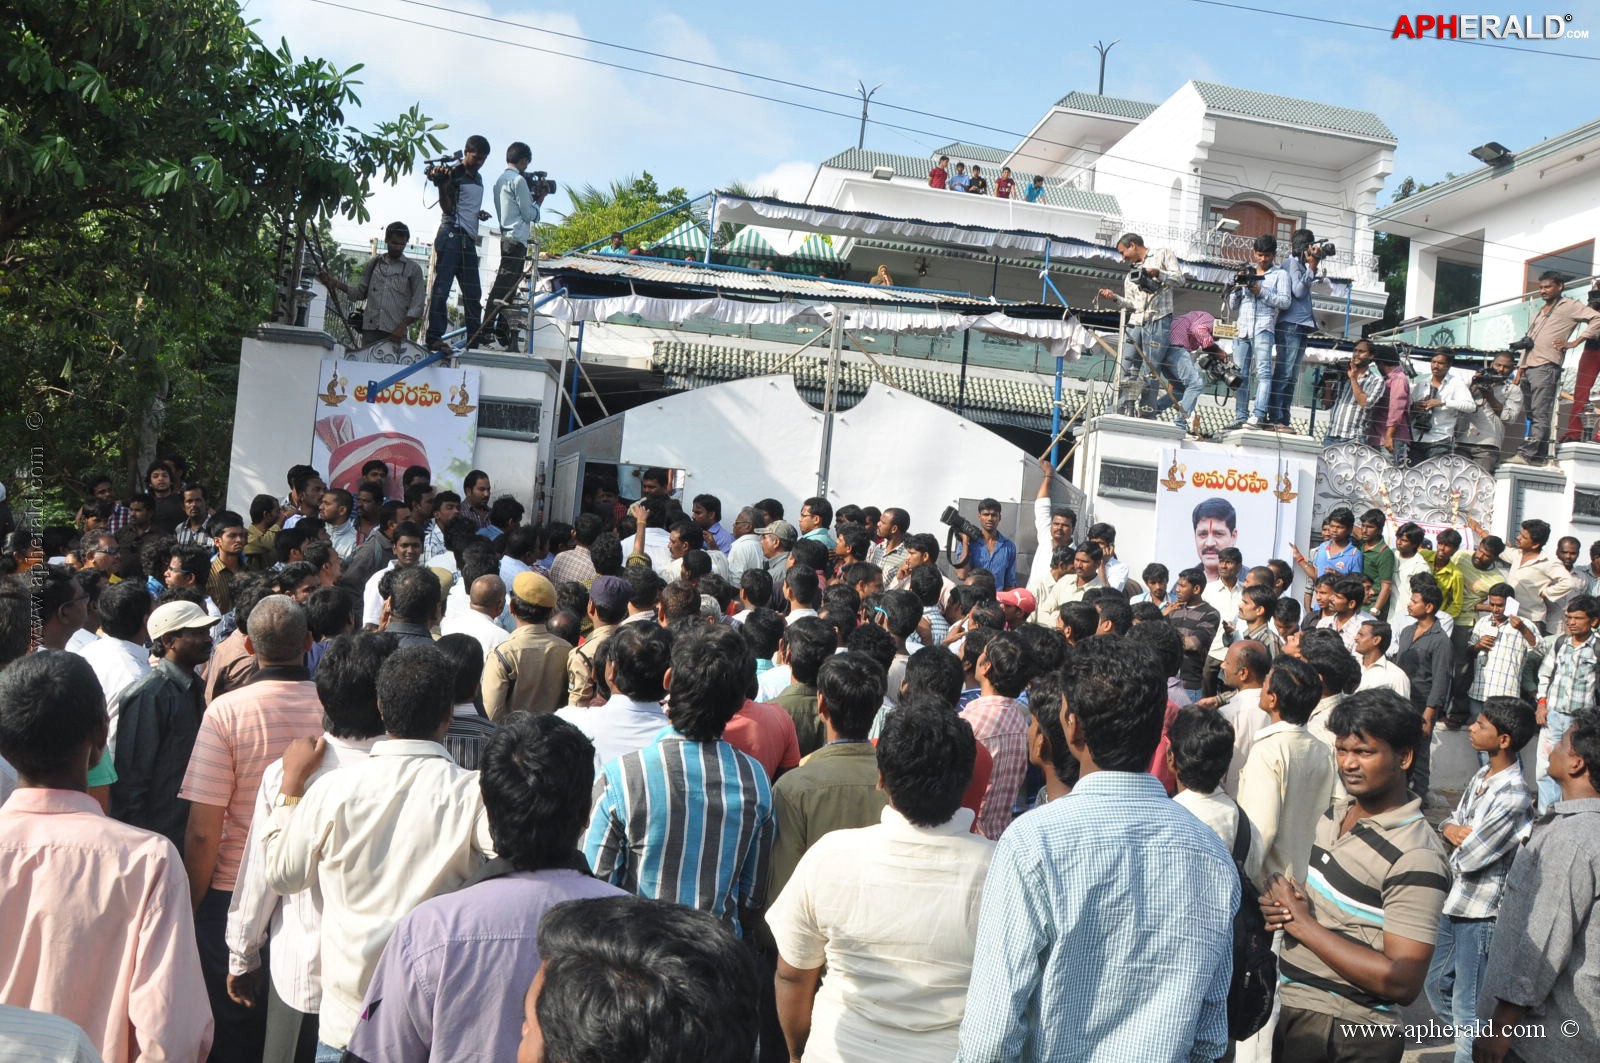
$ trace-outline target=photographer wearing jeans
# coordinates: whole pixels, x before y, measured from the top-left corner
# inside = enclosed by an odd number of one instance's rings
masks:
[[[1311,229],[1298,229],[1291,234],[1292,253],[1283,265],[1289,288],[1290,304],[1279,314],[1275,330],[1276,353],[1273,360],[1271,390],[1264,420],[1266,424],[1288,427],[1296,380],[1308,336],[1316,327],[1310,292],[1311,284],[1316,278],[1321,260],[1334,254],[1333,244],[1316,241]]]
[[[1560,273],[1546,271],[1539,279],[1538,290],[1544,305],[1537,311],[1524,338],[1511,346],[1521,352],[1521,360],[1514,383],[1520,385],[1532,423],[1531,433],[1507,464],[1543,466],[1547,461],[1547,449],[1565,351],[1600,337],[1600,311],[1575,299],[1565,298],[1561,294],[1565,279]],[[1579,338],[1569,339],[1574,327],[1586,322],[1590,325]]]
[[[1494,357],[1489,367],[1475,374],[1469,386],[1475,404],[1472,413],[1460,419],[1461,426],[1456,448],[1458,453],[1472,461],[1483,471],[1492,475],[1500,462],[1505,424],[1503,415],[1507,402],[1510,378],[1514,368],[1514,360],[1511,354],[1503,352]]]
[[[479,222],[488,219],[489,214],[483,210],[484,186],[479,171],[489,154],[490,146],[486,138],[474,134],[468,138],[459,163],[433,166],[426,171],[427,178],[437,186],[442,219],[435,240],[435,277],[431,292],[425,344],[430,350],[437,350],[448,327],[447,304],[452,284],[459,280],[467,334],[469,338],[479,330],[481,289],[478,273],[477,242]]]
[[[1173,313],[1173,288],[1182,286],[1185,281],[1176,257],[1169,249],[1148,249],[1139,234],[1125,233],[1117,240],[1117,250],[1131,267],[1125,281],[1122,295],[1103,287],[1098,296],[1130,311],[1121,356],[1121,381],[1118,398],[1119,412],[1131,416],[1136,415],[1135,397],[1141,393],[1143,376],[1152,370],[1169,343]]]
[[[1264,427],[1272,383],[1271,349],[1278,313],[1290,304],[1288,279],[1284,271],[1274,265],[1277,250],[1276,239],[1269,234],[1255,237],[1252,253],[1253,269],[1240,271],[1226,297],[1225,305],[1234,319],[1238,334],[1234,344],[1235,363],[1245,382],[1236,392],[1236,418],[1226,429]]]
[[[544,194],[534,197],[524,173],[531,159],[531,149],[524,142],[512,142],[506,153],[507,168],[494,184],[494,199],[501,230],[501,256],[496,278],[489,294],[487,306],[494,323],[494,330],[501,346],[508,351],[516,348],[516,339],[505,305],[514,293],[526,262],[533,225],[538,222]]]

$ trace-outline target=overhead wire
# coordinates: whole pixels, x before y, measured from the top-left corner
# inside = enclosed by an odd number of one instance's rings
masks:
[[[330,0],[307,0],[309,3],[473,39],[740,96],[857,122],[859,115],[734,87],[488,35],[457,27],[436,24]],[[646,49],[617,44],[495,16],[464,12],[416,0],[397,0],[410,6],[588,43],[849,100],[858,100],[860,96]],[[1033,136],[1009,129],[885,102],[874,102],[876,107],[897,110],[1011,137],[1035,140],[1041,145],[1068,148],[1104,158],[1110,152]],[[1484,239],[1485,257],[1508,263],[1522,263],[1547,252]],[[888,130],[946,140],[947,133],[870,118],[867,123]],[[1207,176],[1209,183],[1249,194],[1268,195],[1264,190],[1219,176]],[[1311,197],[1280,193],[1272,196],[1277,202],[1325,209],[1329,204]],[[1451,238],[1481,239],[1470,234],[1412,222],[1410,228]],[[1168,183],[1119,173],[1117,179],[1167,190]],[[1140,163],[1143,168],[1191,178],[1188,170],[1152,163]],[[1370,222],[1376,213],[1349,208],[1334,208]],[[1523,257],[1511,258],[1486,254],[1489,246],[1520,253]],[[1227,7],[1239,7],[1211,0],[1192,0]],[[1351,24],[1357,28],[1372,29],[1364,24]],[[953,142],[961,142],[961,137],[947,137]],[[1023,158],[1042,158],[1024,153]]]

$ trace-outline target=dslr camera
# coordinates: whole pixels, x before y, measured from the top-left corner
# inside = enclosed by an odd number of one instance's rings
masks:
[[[1129,273],[1129,278],[1135,286],[1145,293],[1153,295],[1160,291],[1161,286],[1158,280],[1150,276],[1142,266],[1134,266]]]
[[[982,532],[979,527],[964,517],[955,506],[947,506],[940,515],[939,521],[958,535],[973,540],[982,539]]]
[[[1531,350],[1534,345],[1534,341],[1530,338],[1525,336],[1514,341],[1507,346],[1509,350],[1515,352],[1525,352]]]
[[[1196,365],[1209,382],[1222,384],[1230,389],[1237,389],[1245,383],[1244,378],[1233,363],[1215,352],[1207,350],[1199,353],[1196,359]]]
[[[531,196],[536,200],[555,194],[557,190],[557,182],[549,178],[547,171],[539,170],[537,171],[525,171],[522,176],[528,186]]]

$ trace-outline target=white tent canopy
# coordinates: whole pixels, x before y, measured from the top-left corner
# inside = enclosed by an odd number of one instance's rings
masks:
[[[693,299],[656,298],[634,295],[605,298],[574,298],[562,295],[541,306],[541,312],[563,322],[606,321],[617,315],[637,315],[645,320],[681,323],[694,318],[707,318],[732,325],[783,324],[804,320],[832,324],[833,304],[805,303],[793,300],[750,301],[716,297]],[[1073,314],[1060,318],[1020,318],[997,310],[980,316],[940,311],[915,311],[849,304],[843,308],[846,327],[882,332],[930,335],[974,329],[987,333],[1043,344],[1054,357],[1076,358],[1095,343],[1092,334]]]

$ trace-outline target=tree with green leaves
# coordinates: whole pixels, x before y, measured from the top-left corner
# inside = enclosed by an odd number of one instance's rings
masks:
[[[342,214],[363,221],[374,184],[408,174],[418,153],[440,150],[436,124],[416,107],[363,131],[346,122],[346,109],[358,104],[356,66],[345,70],[262,43],[231,0],[14,0],[0,28],[0,280],[0,377],[10,384],[14,414],[0,421],[0,458],[11,468],[26,460],[45,470],[40,492],[72,492],[91,471],[123,471],[130,487],[137,469],[159,452],[181,454],[215,488],[226,473],[240,338],[270,312],[278,234]]]
[[[629,176],[613,181],[604,190],[588,184],[568,191],[571,208],[557,223],[542,223],[540,227],[542,250],[559,254],[606,239],[612,232],[624,230],[689,199],[686,189],[674,187],[663,193],[652,176],[646,171],[639,177]],[[644,245],[665,235],[693,215],[689,207],[632,230],[628,235],[629,245]]]

